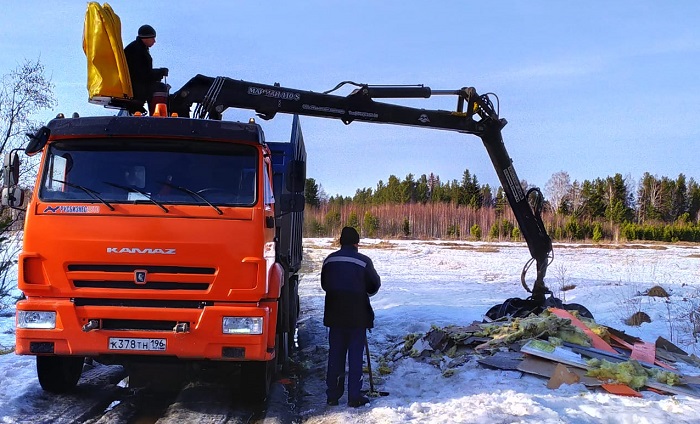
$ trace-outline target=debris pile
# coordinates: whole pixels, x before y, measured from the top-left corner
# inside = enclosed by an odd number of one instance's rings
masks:
[[[551,308],[539,315],[487,323],[475,322],[467,326],[432,327],[428,334],[408,334],[401,343],[380,358],[380,367],[389,373],[387,364],[404,357],[410,357],[438,367],[446,378],[455,373],[458,367],[470,361],[475,361],[484,366],[497,369],[518,371],[549,378],[548,387],[556,388],[563,384],[581,383],[590,388],[602,388],[612,393],[631,396],[642,396],[636,390],[646,389],[666,394],[683,394],[700,398],[700,377],[684,376],[675,366],[679,361],[700,368],[700,358],[690,355],[660,336],[655,345],[611,328],[597,324],[592,320],[580,318],[566,310]]]
[[[587,375],[601,380],[614,382],[624,384],[634,389],[642,389],[647,383],[649,378],[653,378],[660,383],[672,386],[680,384],[680,375],[673,372],[656,368],[645,368],[637,360],[631,360],[619,363],[615,363],[602,359],[593,358],[587,361],[589,368]]]

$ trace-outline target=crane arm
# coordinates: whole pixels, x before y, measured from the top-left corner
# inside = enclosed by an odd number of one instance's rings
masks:
[[[347,124],[357,121],[411,126],[453,131],[475,135],[481,138],[498,176],[501,185],[513,211],[532,258],[523,270],[522,279],[523,286],[532,293],[532,301],[544,303],[546,294],[552,293],[545,287],[544,279],[551,256],[552,244],[540,216],[542,199],[539,189],[532,189],[525,193],[504,145],[501,131],[508,121],[499,117],[488,95],[479,95],[473,87],[465,87],[454,90],[433,90],[424,86],[379,86],[349,83],[358,86],[352,93],[346,96],[306,91],[227,78],[197,75],[169,97],[170,110],[180,116],[191,116],[197,118],[221,119],[223,112],[228,108],[253,109],[262,119],[271,119],[278,113],[293,114],[338,119]],[[385,98],[429,98],[436,95],[456,96],[457,104],[454,111],[424,109],[374,101]],[[533,261],[536,265],[537,276],[530,290],[525,282],[525,273]],[[196,109],[191,113],[191,106],[196,103]]]

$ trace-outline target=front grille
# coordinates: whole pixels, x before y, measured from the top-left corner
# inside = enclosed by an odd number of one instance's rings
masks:
[[[137,270],[145,270],[149,273],[189,274],[206,275],[212,275],[216,272],[215,268],[209,267],[193,267],[171,266],[134,265],[95,264],[72,264],[68,266],[68,271],[81,271],[104,272],[133,272]]]
[[[181,290],[192,292],[206,292],[210,287],[216,275],[216,268],[210,267],[167,266],[159,265],[133,264],[74,264],[67,265],[67,277],[76,289],[87,288],[91,289],[118,290],[160,290],[164,291]],[[138,276],[146,278],[138,278],[139,284],[136,283]]]
[[[138,299],[117,299],[95,298],[75,298],[73,301],[75,306],[103,306],[136,307],[159,308],[199,309],[202,309],[206,306],[211,306],[213,302],[181,300],[160,300]]]
[[[96,288],[119,289],[133,289],[166,290],[206,290],[210,287],[208,283],[171,282],[150,282],[143,284],[137,284],[132,281],[110,281],[74,280],[73,283],[76,288]]]

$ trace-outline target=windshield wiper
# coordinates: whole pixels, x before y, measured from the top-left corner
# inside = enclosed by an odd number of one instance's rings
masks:
[[[159,181],[159,183],[179,190],[189,194],[198,199],[203,201],[217,211],[220,216],[224,213],[220,208],[213,204],[204,197],[198,193],[190,189],[167,182],[163,181]]]
[[[106,181],[103,181],[103,183],[108,185],[122,189],[128,192],[136,192],[142,195],[151,202],[161,208],[164,212],[168,213],[169,211],[163,204],[153,199],[153,197],[148,193],[133,186],[122,185]]]
[[[112,211],[116,210],[113,206],[101,197],[99,196],[99,192],[89,188],[79,185],[71,183],[61,180],[52,178],[51,180],[68,186],[70,187],[79,189],[83,191],[93,198],[93,199],[98,200],[104,204]]]

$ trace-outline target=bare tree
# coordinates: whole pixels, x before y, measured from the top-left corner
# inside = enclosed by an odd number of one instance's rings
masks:
[[[569,174],[564,171],[560,171],[553,174],[546,184],[545,187],[545,194],[555,214],[559,212],[561,206],[566,199],[572,187]]]
[[[35,122],[30,120],[31,116],[38,111],[55,106],[55,99],[53,95],[53,85],[44,73],[44,66],[37,58],[36,62],[27,60],[9,73],[2,77],[0,88],[0,135],[0,153],[4,153],[11,148],[15,147],[24,142],[24,133],[33,130],[36,126]]]
[[[661,180],[654,176],[646,172],[640,180],[637,193],[638,222],[643,223],[648,219],[655,219],[660,218],[660,210],[662,207],[662,202],[663,198],[662,193],[662,187]]]
[[[25,133],[36,131],[37,124],[30,118],[38,111],[51,108],[55,105],[55,99],[53,95],[53,85],[46,76],[44,67],[38,59],[34,61],[26,60],[16,68],[0,78],[0,155],[4,156],[8,152],[19,147],[26,141]],[[21,234],[13,230],[13,226],[21,215],[14,213],[12,209],[0,207],[0,301],[10,295],[14,279],[10,273],[13,269],[20,246]],[[31,181],[35,168],[35,162],[23,161],[25,165],[22,170],[20,181]],[[0,302],[0,310],[4,304]]]
[[[570,208],[570,212],[575,216],[579,216],[584,204],[584,198],[581,185],[576,179],[572,184],[568,195],[568,199]]]

